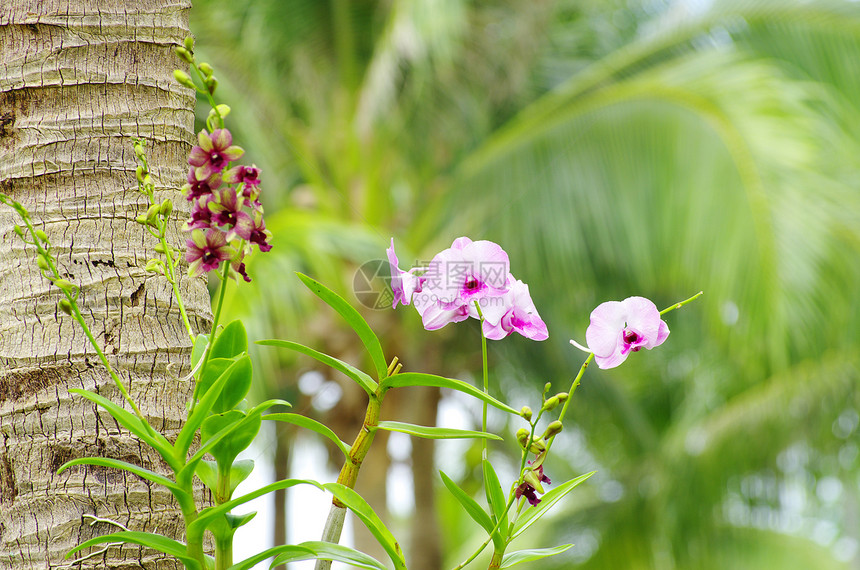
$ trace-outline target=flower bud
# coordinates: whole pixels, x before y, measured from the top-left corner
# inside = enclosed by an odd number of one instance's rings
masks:
[[[146,187],[154,187],[153,182],[151,177],[149,173],[146,173],[143,178],[143,185]]]
[[[529,451],[533,453],[538,454],[546,450],[546,445],[542,438],[533,438],[531,443],[529,447]]]
[[[524,481],[529,484],[538,492],[542,494],[545,492],[541,484],[540,478],[532,469],[527,469],[523,475]]]
[[[194,40],[192,36],[187,36],[184,40],[184,45],[186,49],[190,52],[194,52],[193,51]]]
[[[136,179],[137,179],[139,183],[143,184],[144,180],[144,177],[147,173],[143,166],[139,165],[136,169]]]
[[[13,229],[14,233],[17,235],[22,238],[24,237],[24,232],[23,228],[22,228],[16,224]]]
[[[521,409],[520,414],[526,421],[530,421],[532,417],[533,413],[530,407],[524,405]]]
[[[138,159],[141,159],[145,158],[145,146],[143,141],[139,140],[134,143],[134,151]]]
[[[554,396],[545,401],[543,405],[542,410],[546,411],[550,411],[554,409],[558,406],[559,402],[559,398],[556,396]]]
[[[569,394],[566,392],[561,392],[557,394],[556,395],[556,396],[559,400],[559,402],[563,403],[569,399]]]
[[[145,271],[155,273],[164,274],[164,267],[163,263],[159,260],[155,259],[150,259],[145,266]]]
[[[64,313],[68,315],[72,315],[72,307],[70,302],[66,299],[61,299],[58,303],[59,309]]]
[[[182,85],[196,90],[196,86],[188,75],[188,74],[183,71],[179,70],[174,70],[173,74],[176,81]]]
[[[43,255],[39,255],[37,258],[37,264],[40,269],[44,271],[48,271],[50,270],[50,266],[48,262]]]
[[[164,217],[168,217],[171,213],[173,209],[173,205],[171,199],[165,199],[161,204],[159,210],[160,214]]]
[[[545,394],[549,391],[551,387],[551,383],[549,382],[547,382],[544,387],[544,389],[543,393]]]
[[[188,63],[193,63],[193,57],[189,51],[184,47],[176,47],[174,50],[177,56],[184,61]]]
[[[140,215],[135,218],[135,222],[139,223],[143,225],[147,225],[148,224],[148,220],[146,216],[147,215]]]
[[[228,105],[224,104],[218,104],[216,107],[217,112],[220,116],[221,118],[225,118],[230,114],[231,110],[231,109]]]
[[[198,67],[198,68],[207,78],[212,76],[214,72],[214,71],[210,64],[206,63],[207,62],[202,62]]]
[[[204,82],[207,88],[208,94],[214,94],[218,84],[218,80],[213,76],[208,76]]]
[[[548,439],[554,436],[562,431],[563,427],[561,421],[555,420],[549,424],[543,436],[543,439]]]
[[[154,250],[158,253],[164,254],[165,253],[165,249],[162,243],[160,242],[154,246]]]
[[[47,234],[42,230],[38,229],[34,231],[36,236],[41,242],[45,243],[49,242]]]
[[[55,285],[65,292],[72,294],[74,291],[75,287],[72,283],[65,279],[58,279],[54,281]]]
[[[525,449],[527,445],[528,441],[529,434],[529,430],[524,428],[520,428],[516,434],[516,438],[521,447]]]

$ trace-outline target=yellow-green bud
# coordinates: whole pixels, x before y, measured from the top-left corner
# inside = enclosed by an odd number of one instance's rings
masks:
[[[173,205],[171,199],[166,199],[161,203],[159,211],[162,216],[166,217],[170,215],[173,209]]]
[[[558,396],[554,396],[546,400],[542,408],[545,411],[550,411],[554,409],[558,406],[559,402]]]
[[[176,81],[182,85],[196,90],[196,86],[188,75],[188,74],[183,71],[179,70],[174,70],[173,74]]]
[[[146,216],[147,215],[140,215],[135,218],[135,221],[141,224],[146,225],[148,224],[148,220]]]
[[[204,81],[208,91],[210,94],[214,94],[218,84],[218,80],[213,76],[209,76]]]
[[[526,421],[530,421],[532,417],[533,413],[530,407],[524,405],[521,409],[520,414]]]
[[[162,274],[164,273],[164,267],[163,263],[159,260],[155,259],[151,259],[146,263],[145,267],[145,271],[150,272]]]
[[[50,268],[50,264],[49,266],[48,262],[43,255],[39,255],[37,258],[37,264],[40,269],[44,271],[48,271]]]
[[[157,253],[161,253],[163,254],[165,253],[165,249],[162,243],[160,242],[156,244],[154,248]]]
[[[549,382],[547,382],[544,387],[544,389],[543,393],[545,394],[549,391],[551,387],[551,383]]]
[[[563,403],[569,399],[569,394],[566,392],[561,392],[556,395],[556,396],[559,400],[559,402]]]
[[[540,438],[533,438],[531,443],[529,447],[529,451],[536,454],[540,453],[546,450],[546,446],[544,441]]]
[[[42,230],[38,229],[34,231],[36,236],[41,242],[46,243],[48,242],[48,237],[46,233]]]
[[[231,110],[231,109],[228,105],[224,104],[220,104],[216,106],[217,113],[219,114],[221,118],[225,118],[230,114]]]
[[[214,70],[211,66],[211,65],[205,62],[202,62],[198,67],[198,68],[207,78],[212,76],[214,72]]]
[[[184,61],[188,63],[193,63],[193,57],[189,51],[184,47],[176,47],[174,50],[177,56]]]
[[[532,486],[538,492],[542,494],[545,492],[541,484],[540,478],[532,469],[527,469],[523,475],[524,481]]]
[[[58,304],[59,309],[64,313],[68,315],[72,315],[72,307],[70,302],[66,299],[61,299]]]
[[[529,430],[524,428],[520,428],[516,434],[516,438],[521,447],[525,449],[528,442],[529,434]]]
[[[20,237],[24,238],[24,232],[23,228],[15,224],[13,229],[14,233]]]
[[[543,436],[544,439],[548,439],[554,436],[562,431],[563,427],[561,421],[557,420],[551,422],[547,428]]]
[[[194,40],[192,36],[187,36],[184,40],[184,45],[186,49],[190,52],[194,52],[193,51]]]
[[[71,294],[74,290],[74,285],[66,279],[58,279],[54,281],[54,284],[62,290]]]
[[[139,159],[143,159],[145,156],[145,143],[142,141],[137,141],[134,145],[134,150],[136,155]]]
[[[152,204],[148,209],[146,213],[146,219],[149,221],[153,221],[158,214],[160,210],[160,205],[156,204]]]
[[[138,165],[136,169],[136,178],[141,185],[144,181],[144,178],[146,174],[148,174],[142,165]]]

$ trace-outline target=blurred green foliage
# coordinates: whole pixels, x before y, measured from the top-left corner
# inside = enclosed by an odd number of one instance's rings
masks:
[[[347,354],[353,341],[337,332],[290,273],[300,269],[342,292],[349,292],[357,265],[383,256],[390,236],[395,236],[401,261],[427,259],[461,235],[496,241],[509,252],[514,275],[527,282],[550,331],[550,341],[538,344],[514,337],[491,345],[496,384],[514,407],[532,403],[545,380],[564,390],[584,355],[569,347],[568,338],[583,341],[590,310],[602,301],[644,294],[662,307],[704,289],[705,297],[667,318],[673,333],[662,348],[637,355],[615,371],[588,371],[564,432],[569,442],[547,467],[557,480],[596,468],[600,473],[577,491],[540,546],[570,541],[578,546],[542,568],[843,568],[860,563],[857,383],[860,375],[860,146],[860,4],[844,1],[486,0],[252,0],[197,0],[192,18],[200,53],[213,62],[234,113],[230,127],[264,171],[264,198],[275,250],[250,264],[255,291],[232,299],[232,311],[243,314],[253,335],[332,344]],[[449,375],[476,368],[477,331],[463,325],[425,334],[415,314],[367,311],[390,345],[385,349]],[[273,397],[290,393],[296,364],[263,360]],[[441,505],[450,545],[460,543],[469,523],[454,522],[447,504]]]

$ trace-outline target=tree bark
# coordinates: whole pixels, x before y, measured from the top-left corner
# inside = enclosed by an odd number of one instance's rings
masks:
[[[145,200],[136,190],[133,138],[144,137],[160,198],[173,197],[178,220],[189,210],[176,188],[183,182],[192,135],[194,98],[191,91],[174,83],[171,71],[181,65],[170,49],[188,35],[188,0],[3,0],[0,9],[0,189],[28,207],[37,226],[47,233],[68,279],[82,288],[78,302],[98,341],[153,427],[169,437],[179,429],[192,385],[176,378],[187,372],[191,344],[166,280],[142,270],[156,241],[133,219],[145,208]],[[0,213],[0,565],[9,570],[57,567],[71,548],[90,537],[119,530],[106,522],[90,526],[84,515],[113,519],[133,530],[157,532],[182,540],[183,526],[169,493],[122,471],[80,466],[56,475],[57,468],[69,459],[93,455],[119,458],[163,473],[167,470],[158,457],[121,428],[109,415],[67,391],[71,388],[91,389],[122,405],[118,392],[76,323],[55,308],[60,294],[37,270],[34,252],[13,234],[14,212],[4,208]],[[106,568],[177,568],[182,566],[147,548],[116,546],[78,566]],[[205,283],[183,277],[180,282],[193,328],[206,330],[211,319]],[[175,246],[184,243],[176,225],[170,239]]]

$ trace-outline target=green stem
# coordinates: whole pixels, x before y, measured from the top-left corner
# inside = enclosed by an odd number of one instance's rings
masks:
[[[487,340],[483,332],[483,326],[484,318],[477,299],[474,304],[478,313],[480,324],[481,341],[482,351],[483,388],[484,394],[489,394],[488,367]],[[482,431],[487,433],[487,420],[488,406],[486,401],[482,401]],[[486,439],[482,437],[482,459],[486,460],[488,457],[488,448]]]
[[[701,291],[687,299],[681,302],[675,304],[659,312],[661,316],[673,310],[681,307],[703,295],[703,291]]]
[[[222,262],[222,273],[219,275],[220,279],[219,290],[217,296],[217,302],[208,344],[205,352],[200,370],[204,370],[211,354],[211,349],[214,344],[224,300],[228,276],[230,260]],[[194,411],[196,404],[199,383],[195,385],[189,414]]]

